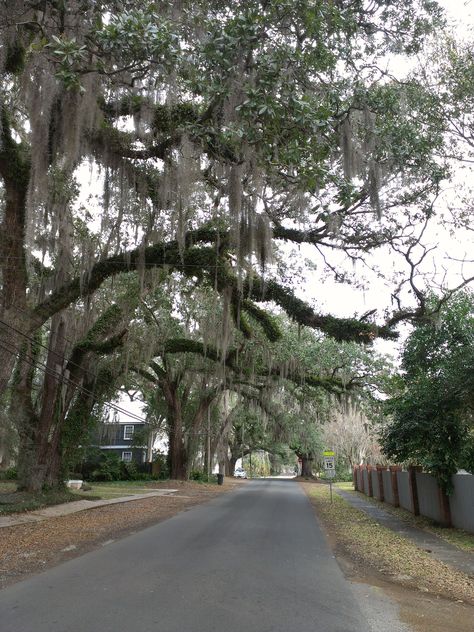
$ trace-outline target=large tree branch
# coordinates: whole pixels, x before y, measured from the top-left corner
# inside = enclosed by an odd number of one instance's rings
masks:
[[[235,360],[238,356],[236,350],[230,349],[224,359],[218,349],[209,345],[205,345],[198,341],[182,338],[177,338],[166,341],[164,349],[166,353],[193,353],[216,362],[223,363],[227,367],[239,375],[245,375],[246,369]],[[348,385],[333,375],[331,376],[319,376],[309,373],[304,374],[291,372],[287,372],[284,378],[300,385],[306,385],[317,388],[322,388],[327,391],[338,394],[352,387],[353,384]],[[263,378],[272,377],[281,378],[282,374],[278,367],[258,369],[253,375],[257,378]]]
[[[355,319],[343,319],[316,313],[311,306],[295,296],[292,290],[284,287],[274,280],[266,280],[255,274],[245,280],[241,289],[236,275],[226,259],[218,253],[214,247],[188,247],[183,252],[177,241],[170,241],[143,248],[139,248],[110,257],[97,263],[86,278],[77,277],[68,284],[55,291],[42,303],[35,308],[33,330],[48,320],[53,314],[69,305],[81,297],[90,295],[101,286],[105,280],[118,274],[140,269],[144,267],[166,267],[176,270],[189,277],[196,277],[202,281],[206,280],[220,292],[229,287],[236,303],[243,298],[249,298],[256,302],[265,302],[272,301],[284,309],[288,315],[300,324],[322,331],[338,340],[350,340],[368,343],[376,337],[395,339],[398,334],[386,326],[380,326]],[[212,241],[216,231],[205,230],[188,233],[187,242]]]

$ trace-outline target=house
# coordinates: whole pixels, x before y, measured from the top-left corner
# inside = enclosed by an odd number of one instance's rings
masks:
[[[133,462],[140,464],[152,461],[152,450],[154,439],[154,433],[150,431],[149,425],[145,422],[136,422],[118,421],[114,421],[101,424],[98,434],[98,445],[101,450],[117,454],[120,460],[126,462]]]

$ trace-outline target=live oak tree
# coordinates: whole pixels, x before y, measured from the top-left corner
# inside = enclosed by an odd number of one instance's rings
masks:
[[[27,384],[29,368],[35,361],[35,337],[47,328],[51,353],[57,339],[67,338],[72,349],[87,333],[87,328],[71,328],[67,314],[77,309],[91,326],[97,292],[115,276],[131,274],[141,292],[147,285],[146,272],[153,268],[213,288],[229,304],[231,319],[245,337],[248,316],[265,320],[259,303],[277,303],[298,323],[342,340],[371,341],[375,336],[396,337],[393,327],[400,319],[414,316],[413,310],[399,309],[380,325],[365,318],[337,319],[298,299],[289,283],[283,282],[275,253],[278,243],[311,243],[325,262],[325,251],[341,251],[354,260],[388,242],[403,246],[410,242],[412,226],[432,211],[432,200],[446,171],[443,162],[431,160],[444,141],[440,130],[422,125],[407,105],[417,98],[417,85],[406,91],[382,72],[378,62],[391,52],[410,54],[418,51],[426,34],[442,23],[437,4],[426,0],[371,2],[265,1],[234,4],[219,2],[45,1],[17,0],[2,3],[0,71],[0,177],[2,182],[0,356],[0,394],[6,391],[17,361],[16,384]],[[68,355],[61,349],[53,389],[39,385],[47,408],[54,409],[54,392],[64,386]],[[31,425],[28,435],[44,434],[26,408],[17,415]],[[77,386],[84,385],[84,375],[75,377]]]

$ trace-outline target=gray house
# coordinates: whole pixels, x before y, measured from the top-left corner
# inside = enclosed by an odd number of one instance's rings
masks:
[[[103,423],[99,429],[98,444],[101,450],[117,454],[120,460],[126,462],[133,462],[140,464],[152,461],[153,432],[149,432],[149,426],[144,422],[136,422],[130,423],[118,421],[107,423]]]

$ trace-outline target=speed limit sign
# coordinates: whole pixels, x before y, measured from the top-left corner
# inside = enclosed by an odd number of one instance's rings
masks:
[[[334,470],[335,468],[335,457],[333,456],[331,457],[324,457],[324,469],[329,470]]]
[[[334,452],[330,450],[327,450],[323,452],[323,466],[325,470],[335,470],[335,456]]]

